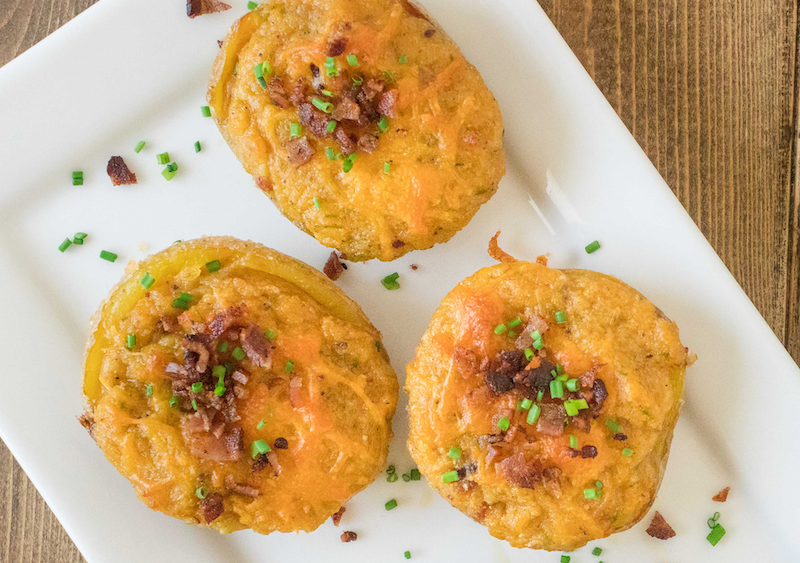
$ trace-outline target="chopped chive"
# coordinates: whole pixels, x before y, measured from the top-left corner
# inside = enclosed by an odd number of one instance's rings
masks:
[[[395,499],[391,499],[385,503],[385,509],[388,511],[393,509],[397,507],[397,502]]]
[[[387,474],[392,474],[396,473],[396,467],[393,465],[389,465],[386,470]]]
[[[404,474],[403,473],[402,478],[404,482],[409,482],[411,479],[409,474]]]
[[[445,483],[449,483],[454,482],[459,480],[458,472],[456,471],[449,471],[442,474],[442,481]]]
[[[203,386],[202,382],[196,382],[191,385],[192,392],[197,393],[198,393],[202,392],[203,388]]]
[[[515,331],[511,330],[508,331],[508,336],[511,338],[516,338],[517,334]]]
[[[271,449],[267,442],[263,440],[257,440],[252,443],[251,448],[251,457],[254,459],[258,457],[271,451]]]
[[[454,460],[458,460],[460,458],[461,454],[461,449],[455,446],[452,446],[448,452],[448,456]]]
[[[392,71],[387,69],[383,71],[384,78],[385,78],[388,83],[392,83],[397,81],[396,80],[392,72]]]
[[[378,126],[381,131],[382,132],[386,132],[389,127],[389,122],[388,117],[384,116],[378,121]]]
[[[221,268],[221,264],[219,260],[214,260],[205,264],[206,267],[208,272],[211,273],[219,271]]]
[[[174,161],[166,166],[166,169],[170,172],[175,172],[178,170],[178,166]]]
[[[201,499],[201,500],[206,498],[207,496],[207,491],[205,487],[200,487],[196,489],[196,494],[197,498]]]
[[[157,155],[157,158],[158,164],[163,165],[168,164],[170,160],[169,154],[168,152],[164,152]]]
[[[145,289],[149,289],[153,284],[155,280],[149,272],[148,272],[141,278],[140,283]]]
[[[621,429],[621,427],[614,421],[610,419],[606,419],[606,425],[615,433],[619,433]]]
[[[599,480],[595,482],[596,488],[599,490],[603,488],[603,483]]]
[[[175,170],[170,170],[169,166],[162,171],[162,176],[168,181],[169,181],[174,178],[175,174]]]
[[[266,61],[262,61],[261,63],[254,65],[253,71],[256,78],[262,78],[266,75],[272,73],[272,68],[270,64]]]
[[[257,81],[262,88],[262,89],[266,89],[267,88],[267,84],[265,80],[262,75],[262,77],[257,77]]]
[[[353,168],[353,164],[357,156],[357,153],[353,153],[350,155],[344,160],[343,165],[343,170],[346,174],[347,173]]]
[[[407,56],[401,56],[400,58],[399,56],[398,62],[402,64],[406,64],[408,61],[408,60]]]
[[[580,387],[578,379],[572,378],[574,379],[568,379],[566,382],[566,386],[568,390],[574,392],[578,391],[579,387]]]
[[[536,330],[531,333],[530,332],[531,339],[535,341],[543,339],[542,338],[542,336],[539,330]]]
[[[321,93],[327,97],[334,97],[334,93],[328,90],[324,89],[319,91]]]
[[[537,396],[537,402],[541,402],[543,398],[544,394],[544,392],[542,391],[538,391]]]
[[[598,498],[597,491],[595,488],[586,488],[588,489],[584,489],[584,498],[587,499],[596,499]]]
[[[214,391],[215,395],[222,397],[227,389],[223,383],[218,383],[215,387]]]
[[[233,75],[236,76],[238,75],[238,61],[237,61],[234,66]]]
[[[324,65],[326,69],[326,73],[328,77],[333,77],[338,76],[339,73],[337,68],[333,57],[327,57],[326,61]]]
[[[570,563],[571,557],[566,555],[561,555],[560,559],[560,563]]]
[[[707,526],[711,529],[713,529],[715,527],[716,523],[713,519],[714,518],[709,518],[707,521]]]
[[[130,334],[127,334],[126,342],[126,346],[128,349],[132,349],[135,347],[136,343],[136,335],[132,333],[128,333]]]
[[[257,429],[262,429],[265,425],[266,423],[264,419],[261,419],[257,425]]]
[[[719,524],[716,524],[707,537],[707,541],[713,546],[716,546],[720,539],[726,534],[726,530]]]
[[[571,449],[577,449],[577,437],[574,435],[570,435],[569,440]]]
[[[579,410],[575,402],[576,401],[568,400],[564,402],[564,406],[567,416],[576,416],[579,414]]]
[[[717,522],[720,518],[721,515],[720,512],[715,512],[712,517],[713,522]]]
[[[75,244],[82,245],[87,237],[88,237],[88,233],[78,232],[74,234],[73,239],[73,243]]]
[[[355,85],[359,85],[363,84],[363,80],[361,77],[353,75],[352,80]]]
[[[386,161],[385,163],[384,161],[383,170],[384,174],[388,174],[390,173],[391,163],[390,161]]]
[[[399,476],[395,473],[394,473],[387,475],[387,482],[395,482],[399,480]]]
[[[287,361],[285,365],[284,372],[288,374],[292,373],[292,372],[294,368],[294,362],[290,360],[288,361]]]
[[[170,400],[170,406],[174,408],[175,407],[177,407],[178,403],[178,396],[174,395],[173,395]]]
[[[576,406],[578,410],[581,410],[588,409],[588,404],[585,399],[580,398],[582,399],[576,399],[572,401],[575,406]]]
[[[329,147],[325,149],[325,153],[329,161],[332,161],[336,159],[335,152],[332,148]]]
[[[375,343],[377,351],[380,352],[381,352],[382,346],[380,341],[376,341]]]
[[[211,115],[210,107],[208,106],[201,106],[201,115],[204,117],[210,117]]]
[[[535,340],[532,344],[533,347],[537,350],[541,350],[543,347],[543,343],[541,339],[537,340]]]
[[[336,127],[337,123],[335,121],[332,121],[328,122],[326,129],[328,133],[333,133]]]
[[[242,361],[245,357],[245,353],[241,347],[236,347],[232,352],[232,357],[238,361]]]
[[[356,55],[351,54],[346,56],[347,63],[351,66],[359,66],[359,63]]]
[[[59,251],[63,253],[68,248],[74,243],[71,242],[73,241],[68,238],[66,238],[58,247]]]
[[[556,366],[556,372],[560,375],[564,373],[564,369],[562,364],[558,363]]]
[[[72,178],[83,178],[83,171],[73,171],[72,174]]]
[[[151,385],[147,385],[146,388],[146,396],[152,396],[153,392],[153,386]]]
[[[550,381],[550,393],[552,398],[563,398],[563,387],[562,382],[556,380]]]
[[[420,471],[416,468],[412,468],[409,473],[410,479],[412,481],[417,481],[421,480],[421,475]]]
[[[196,402],[197,401],[193,399],[191,402],[193,409],[193,410],[197,411],[198,410],[198,406]]]
[[[534,355],[533,349],[527,348],[524,351],[526,360],[529,361],[531,361]]]
[[[277,334],[275,330],[271,329],[268,329],[265,333],[266,338],[270,340],[273,340]]]
[[[626,448],[621,451],[622,455],[626,457],[630,457],[632,456],[634,452],[633,450],[629,448]]]
[[[252,11],[258,7],[258,4],[255,2],[251,0],[247,3],[248,10]]]
[[[508,331],[506,325],[501,323],[494,328],[494,333],[498,335],[502,334]]]
[[[531,408],[532,408],[533,404],[532,400],[528,398],[524,398],[520,403],[523,410],[527,410]]]
[[[197,153],[201,152],[202,149],[200,141],[196,141],[194,144],[195,152]]]
[[[559,311],[555,313],[555,319],[558,324],[563,324],[566,322],[567,316],[565,311]]]
[[[521,320],[520,317],[518,317],[508,323],[508,325],[511,329],[512,328],[519,326],[521,324]]]
[[[384,287],[389,290],[395,290],[400,288],[399,282],[397,281],[399,277],[399,273],[395,272],[383,278],[381,282]]]
[[[302,132],[302,128],[300,124],[298,123],[291,123],[290,126],[290,135],[293,137],[297,137],[301,136]]]
[[[312,98],[312,105],[326,113],[331,113],[333,109],[333,103],[323,101],[317,98]]]
[[[584,248],[588,255],[594,252],[600,248],[600,243],[596,240],[591,243]]]
[[[321,208],[321,204],[319,199],[318,197],[314,197],[313,199],[313,203],[317,210]]]
[[[510,425],[510,420],[506,417],[501,417],[497,424],[498,428],[502,431],[507,431]]]
[[[405,551],[404,553],[404,557],[407,559],[409,559],[411,558],[411,554],[410,551]]]
[[[539,417],[541,411],[541,407],[537,404],[534,404],[530,409],[527,416],[526,421],[528,424],[532,425],[536,423]]]
[[[218,352],[223,353],[227,352],[228,346],[228,342],[225,341],[220,343],[217,348]]]
[[[220,380],[224,379],[225,375],[226,375],[226,371],[225,367],[221,365],[218,365],[213,367],[212,372],[212,376]]]
[[[75,185],[83,185],[84,182],[83,173],[82,171],[76,171],[72,173],[72,184]]]
[[[144,142],[146,141],[139,141],[135,147],[134,150],[134,152],[138,154],[144,147],[146,143]]]
[[[101,250],[100,254],[100,258],[113,263],[117,259],[118,255],[112,252],[107,251],[105,250]]]

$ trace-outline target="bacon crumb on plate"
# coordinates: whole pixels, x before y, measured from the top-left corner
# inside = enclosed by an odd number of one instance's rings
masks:
[[[713,501],[718,502],[726,502],[730,489],[730,487],[726,487],[718,493],[713,497],[712,498]]]
[[[109,160],[107,166],[107,173],[115,186],[137,184],[137,179],[135,174],[130,171],[122,157],[118,156],[112,156]]]
[[[358,536],[355,532],[351,531],[346,531],[341,534],[341,541],[345,543],[356,541]]]
[[[346,510],[346,509],[343,505],[338,511],[331,516],[332,521],[334,525],[334,526],[338,527],[340,523],[342,516]]]
[[[677,534],[670,525],[666,521],[662,515],[656,510],[650,525],[646,531],[649,536],[662,540],[666,540],[673,537]]]
[[[227,10],[231,8],[231,6],[218,0],[187,0],[186,6],[187,16],[193,19],[198,16]]]

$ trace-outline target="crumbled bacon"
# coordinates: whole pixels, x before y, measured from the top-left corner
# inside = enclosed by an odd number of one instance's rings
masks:
[[[322,77],[320,71],[319,67],[315,64],[311,62],[310,68],[312,75],[312,85],[315,90],[320,90],[324,89],[324,82]]]
[[[523,350],[502,350],[499,355],[500,364],[499,371],[512,377],[524,369],[527,363],[524,352]]]
[[[378,112],[388,117],[393,118],[397,118],[398,92],[396,89],[392,89],[381,94],[377,107]]]
[[[410,267],[410,269],[414,271],[418,270],[418,267],[420,267],[416,264],[411,264]]]
[[[527,396],[532,396],[545,391],[549,390],[550,383],[553,378],[551,372],[557,367],[548,360],[539,356],[539,365],[532,368],[526,369],[522,372],[519,378],[521,384]]]
[[[251,473],[256,473],[261,471],[269,466],[269,462],[265,454],[261,454],[255,459],[251,468]]]
[[[617,433],[612,437],[617,441],[623,441],[627,440],[628,436],[626,434],[622,433]]]
[[[258,489],[248,485],[236,482],[232,475],[228,474],[225,478],[225,484],[228,489],[237,493],[253,498],[257,498],[261,495]]]
[[[241,341],[242,347],[247,356],[256,366],[268,369],[271,368],[272,363],[271,352],[271,346],[266,337],[256,325],[251,325],[241,332]]]
[[[93,438],[94,426],[94,421],[91,413],[86,412],[77,417],[79,422],[89,433]]]
[[[346,509],[343,505],[338,511],[331,516],[332,521],[334,525],[334,526],[338,527],[340,523],[342,516],[346,510]]]
[[[290,105],[289,99],[287,97],[283,80],[279,77],[275,77],[266,85],[273,104],[283,109],[287,109]]]
[[[242,385],[246,385],[249,380],[248,375],[242,370],[237,369],[231,374],[231,378],[236,382]]]
[[[274,444],[274,448],[277,449],[288,449],[288,443],[287,439],[282,437],[279,437],[275,439]]]
[[[343,37],[340,37],[328,43],[326,51],[327,56],[334,57],[339,56],[344,53],[347,43],[347,38]]]
[[[218,12],[225,11],[231,8],[231,6],[218,0],[187,0],[186,6],[187,16],[193,19],[198,16]]]
[[[379,140],[377,136],[368,133],[361,136],[358,140],[357,146],[366,153],[371,154],[375,152],[378,148]],[[404,244],[401,240],[401,246]]]
[[[666,540],[675,536],[676,534],[672,527],[668,524],[660,513],[656,511],[651,522],[650,526],[646,529],[646,533],[652,537],[662,540]]]
[[[436,30],[434,29],[429,29],[424,32],[424,36],[427,38],[430,38],[435,34]]]
[[[713,497],[712,498],[713,501],[718,502],[726,502],[730,489],[730,487],[726,487],[718,493]]]
[[[342,98],[335,106],[331,114],[332,118],[337,121],[347,120],[356,122],[360,120],[361,116],[361,108],[356,102],[348,98]]]
[[[355,532],[351,531],[346,531],[341,534],[341,541],[346,543],[354,541],[356,541],[358,536]]]
[[[301,124],[306,127],[318,138],[325,138],[331,135],[327,130],[329,119],[328,115],[318,109],[311,104],[303,102],[298,107],[298,117]]]
[[[597,448],[592,445],[584,445],[581,450],[581,457],[585,459],[590,459],[596,457],[598,454]]]
[[[490,239],[488,250],[489,255],[494,259],[500,262],[507,263],[515,262],[516,260],[510,255],[506,253],[502,250],[499,247],[497,240],[501,232],[502,231],[497,231],[495,235]]]
[[[542,482],[543,473],[541,463],[536,460],[529,462],[525,460],[524,454],[521,452],[508,458],[497,464],[496,468],[498,473],[508,481],[520,487],[533,489],[536,484]]]
[[[592,397],[590,407],[592,413],[596,418],[599,414],[608,395],[607,389],[602,379],[595,379],[592,389]]]
[[[308,162],[313,158],[315,151],[309,143],[307,138],[305,136],[298,139],[294,139],[288,142],[286,146],[287,150],[288,160],[294,166],[298,168]]]
[[[235,461],[240,459],[243,449],[243,432],[241,428],[235,428],[230,431],[225,433],[219,438],[212,436],[193,436],[191,442],[190,441],[192,454],[205,460],[216,461]]]
[[[551,436],[559,436],[563,434],[564,428],[564,420],[566,416],[565,408],[561,404],[547,403],[542,403],[540,416],[537,425],[537,430],[542,433]]]
[[[552,466],[543,469],[543,479],[545,486],[549,487],[558,498],[561,494],[561,488],[560,477],[562,473],[562,469],[558,467]]]
[[[201,333],[188,334],[183,340],[182,345],[184,349],[184,358],[186,367],[194,370],[200,374],[205,373],[208,368],[210,357],[211,359],[212,348],[211,339],[209,335]]]
[[[118,156],[112,156],[109,160],[107,166],[107,173],[111,179],[114,186],[136,184],[137,182],[136,175],[130,171],[122,157]]]
[[[344,271],[341,261],[336,251],[332,251],[323,269],[324,274],[331,280],[338,280]]]
[[[300,77],[295,85],[294,89],[290,95],[290,100],[296,107],[303,103],[308,102],[308,96],[307,94],[308,88],[306,80],[304,77]]]
[[[216,315],[209,324],[209,329],[212,337],[217,338],[229,328],[234,325],[242,322],[244,319],[245,306],[242,305],[229,308],[222,313]]]
[[[212,493],[202,500],[201,507],[204,519],[206,523],[211,523],[224,513],[224,504],[222,495],[218,493]]]
[[[349,155],[355,152],[357,147],[356,141],[353,140],[342,127],[338,126],[335,129],[333,134],[343,154]]]
[[[171,315],[164,315],[159,320],[159,325],[162,331],[167,333],[171,333],[176,332],[179,328],[179,324],[176,317]]]
[[[460,346],[454,346],[453,350],[452,359],[458,370],[464,375],[472,375],[478,372],[479,368],[479,364],[477,356],[473,350]]]
[[[484,374],[484,380],[487,386],[497,395],[501,395],[514,389],[514,381],[512,377],[502,373],[493,371],[490,371]]]

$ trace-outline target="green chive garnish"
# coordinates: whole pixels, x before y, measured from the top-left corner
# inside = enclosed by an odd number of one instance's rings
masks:
[[[399,480],[399,476],[395,473],[394,473],[387,475],[387,482],[395,482]]]
[[[536,423],[541,412],[541,408],[538,404],[534,404],[530,409],[527,416],[526,421],[528,424],[532,425]]]
[[[333,109],[333,104],[330,102],[326,102],[321,100],[317,98],[312,98],[312,105],[326,113],[331,113]]]
[[[527,361],[531,361],[534,355],[534,353],[532,349],[528,348],[526,348],[524,352],[525,353],[525,357]]]
[[[112,252],[107,251],[105,250],[101,250],[100,254],[100,258],[108,261],[113,263],[117,259],[118,255]]]
[[[450,471],[443,474],[442,475],[442,481],[445,483],[449,483],[454,482],[459,480],[459,477],[457,471]]]
[[[409,559],[411,558],[411,554],[410,551],[405,551],[404,553],[404,557],[407,559]]]
[[[629,448],[626,448],[622,450],[622,455],[626,457],[630,457],[632,456],[634,452],[633,450]]]
[[[201,500],[206,498],[207,496],[207,492],[205,488],[206,487],[200,487],[196,489],[196,494],[197,498],[201,499]]]
[[[86,237],[89,236],[85,233],[79,232],[73,236],[73,241],[72,239],[73,244],[79,245],[83,245]]]
[[[200,141],[196,141],[194,144],[195,152],[197,153],[201,152],[202,149]]]
[[[541,350],[543,347],[543,343],[541,339],[537,340],[535,340],[532,344],[533,347],[537,350]]]
[[[563,385],[561,381],[555,380],[550,382],[550,389],[551,397],[555,399],[556,398],[563,398]]]
[[[396,81],[394,76],[391,70],[386,70],[384,71],[383,72],[384,78],[385,78],[387,82],[392,83]]]
[[[334,93],[328,90],[324,89],[320,91],[320,92],[327,97],[334,97]]]
[[[589,489],[584,489],[584,495],[585,499],[596,499],[598,495],[597,494],[597,490],[594,488],[587,488]]]
[[[203,117],[210,117],[211,115],[210,107],[208,106],[201,106],[201,113]]]
[[[566,312],[564,311],[559,311],[555,313],[555,319],[558,324],[563,324],[566,322],[567,316]]]
[[[571,557],[566,555],[562,555],[560,559],[560,563],[570,563]]]
[[[72,172],[72,181],[73,185],[83,185],[84,182],[83,173],[82,171],[76,171]]]
[[[193,409],[193,410],[197,411],[198,410],[198,406],[196,402],[197,401],[193,399],[191,402]]]
[[[510,328],[514,328],[520,325],[521,324],[521,320],[520,317],[518,317],[508,323],[508,325]]]
[[[347,173],[353,168],[353,164],[356,159],[357,155],[357,153],[353,153],[350,155],[344,160],[343,165],[343,170],[346,174]]]
[[[346,56],[346,59],[350,66],[359,66],[359,63],[356,55],[351,54]]]
[[[203,390],[203,386],[202,382],[196,382],[191,385],[191,390],[195,393],[199,393]]]
[[[142,278],[141,277],[140,284],[146,289],[148,289],[154,284],[155,280],[148,271]]]
[[[599,480],[595,482],[595,484],[597,489],[600,490],[603,488],[603,483]]]
[[[572,379],[568,379],[566,382],[566,386],[568,390],[574,392],[578,391],[579,387],[579,380],[574,378]]]
[[[265,333],[266,338],[270,340],[273,340],[277,334],[275,330],[271,329],[268,329]]]
[[[325,149],[325,153],[329,161],[331,161],[336,160],[335,151],[331,148],[329,147]]]
[[[326,129],[328,133],[333,133],[337,125],[335,121],[330,121],[327,125]]]
[[[388,162],[384,162],[383,169],[384,174],[389,174],[390,172],[391,162],[387,161]]]
[[[259,63],[254,66],[254,74],[257,79],[262,79],[267,74],[271,73],[271,65],[265,61],[260,63]]]
[[[542,391],[538,391],[537,396],[537,402],[541,402],[543,398],[544,392]]]
[[[245,357],[245,353],[241,347],[236,347],[232,352],[232,357],[238,361],[242,361]]]
[[[219,260],[214,260],[207,263],[206,264],[207,271],[210,273],[216,272],[220,270],[221,268],[221,264]]]
[[[726,532],[724,528],[720,524],[716,524],[707,537],[707,541],[713,546],[716,546],[720,539],[724,536]]]
[[[153,386],[151,385],[147,385],[146,388],[146,396],[152,396],[153,390]]]
[[[610,419],[606,419],[606,425],[615,433],[619,433],[621,429],[621,427],[614,421]]]
[[[381,282],[384,287],[389,290],[395,290],[400,288],[399,282],[397,281],[399,277],[399,273],[395,272],[383,278]]]
[[[448,456],[454,460],[458,460],[460,458],[461,454],[461,449],[455,446],[452,446],[448,452]]]
[[[212,372],[213,377],[217,378],[219,380],[225,379],[224,378],[226,374],[226,370],[225,367],[221,365],[218,365],[213,367]]]
[[[405,64],[408,62],[408,58],[405,56],[401,56],[398,60],[400,64]]]
[[[179,400],[177,396],[173,395],[170,400],[170,406],[173,407],[173,408],[178,406],[178,400]]]
[[[258,7],[258,4],[255,2],[251,0],[247,3],[248,10],[252,11]]]
[[[387,511],[393,509],[397,507],[397,502],[395,499],[391,499],[385,503],[385,508]]]
[[[136,335],[132,333],[127,334],[126,342],[126,346],[128,349],[132,349],[135,347],[136,343]]]
[[[300,124],[298,123],[291,123],[290,126],[290,135],[293,137],[299,137],[302,133],[302,128]]]
[[[215,387],[214,391],[215,395],[222,397],[221,396],[225,394],[226,389],[223,383],[218,383]]]
[[[326,71],[327,76],[330,77],[338,76],[339,73],[336,67],[335,62],[333,57],[327,57],[326,61],[324,64]],[[355,82],[355,77],[354,80]]]
[[[577,448],[577,437],[574,435],[570,435],[569,440],[570,444],[570,448],[575,449]]]
[[[257,429],[262,429],[265,425],[266,424],[264,420],[262,418],[257,425]]]
[[[159,165],[163,165],[168,164],[170,160],[168,151],[157,155],[157,160]]]
[[[585,251],[589,254],[593,253],[594,252],[600,248],[600,243],[596,240],[591,243],[585,247]]]
[[[592,554],[595,556],[597,556],[601,555],[602,551],[602,549],[598,547],[596,547],[592,550]]]
[[[410,479],[412,481],[417,481],[421,480],[421,474],[417,468],[412,468],[409,473]]]
[[[520,403],[522,410],[526,410],[530,409],[533,405],[533,401],[528,398],[524,398]]]
[[[288,374],[292,373],[292,372],[294,368],[294,362],[290,360],[288,361],[287,361],[285,365],[284,372]]]
[[[63,253],[68,248],[74,243],[71,242],[73,241],[68,238],[66,238],[58,247],[59,251]]]
[[[381,132],[385,132],[389,127],[389,122],[388,117],[384,116],[378,121],[378,126],[381,131]]]
[[[498,422],[497,424],[498,428],[502,431],[507,431],[510,425],[510,420],[506,417],[502,417]]]
[[[494,333],[498,335],[502,334],[508,331],[506,325],[501,323],[494,328]]]
[[[175,171],[168,169],[170,168],[165,168],[162,172],[162,176],[168,181],[169,181],[174,178],[175,174]]]
[[[143,149],[145,145],[145,141],[139,141],[135,147],[134,150],[137,155]]]
[[[321,207],[321,204],[319,199],[318,197],[314,197],[313,200],[314,206],[318,209],[322,208]]]
[[[271,449],[267,442],[263,440],[257,440],[252,443],[251,448],[251,457],[254,459],[258,457],[271,451]]]

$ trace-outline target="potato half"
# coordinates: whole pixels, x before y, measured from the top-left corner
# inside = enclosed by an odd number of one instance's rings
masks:
[[[322,274],[303,263],[260,245],[225,237],[210,237],[176,244],[140,262],[112,292],[95,317],[88,347],[84,385],[86,412],[81,418],[110,462],[132,483],[138,497],[150,507],[192,524],[207,525],[225,533],[248,527],[260,533],[314,530],[375,478],[385,465],[397,397],[397,381],[377,331],[354,302]]]
[[[417,7],[404,0],[270,0],[240,19],[232,28],[214,64],[208,95],[212,114],[228,144],[256,182],[289,220],[324,244],[345,253],[349,260],[392,260],[412,250],[427,248],[448,240],[470,221],[481,205],[493,195],[505,170],[501,117],[497,103],[477,72],[439,25]]]
[[[409,446],[413,457],[434,488],[455,507],[487,527],[493,536],[509,541],[513,546],[570,551],[594,540],[631,527],[645,515],[654,499],[663,476],[674,428],[680,409],[687,355],[675,324],[639,293],[613,277],[589,271],[550,269],[538,263],[512,262],[485,268],[462,282],[440,303],[408,369],[410,431]]]

